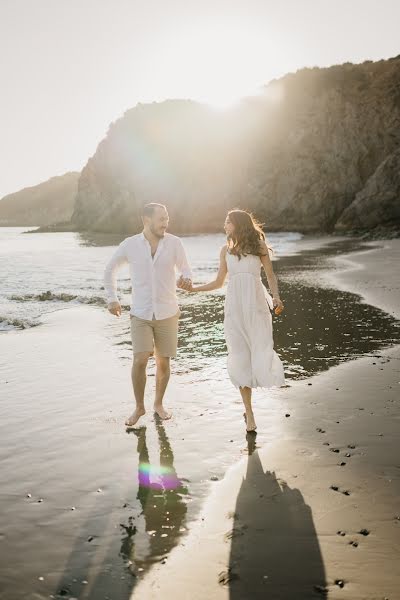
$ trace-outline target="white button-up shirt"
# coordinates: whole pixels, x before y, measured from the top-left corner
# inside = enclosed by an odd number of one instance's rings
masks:
[[[160,239],[153,259],[151,252],[151,246],[144,234],[140,233],[124,240],[119,246],[106,267],[104,275],[104,285],[108,302],[118,301],[116,278],[116,270],[125,264],[129,264],[132,287],[132,293],[131,314],[146,320],[169,318],[177,313],[179,309],[176,293],[176,268],[183,277],[193,279],[182,242],[178,237],[168,233]]]

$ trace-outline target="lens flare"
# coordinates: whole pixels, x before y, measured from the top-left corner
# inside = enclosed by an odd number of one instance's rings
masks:
[[[149,463],[139,463],[139,485],[155,489],[160,489],[160,487],[166,490],[172,490],[180,487],[181,483],[176,474],[173,468],[161,465],[161,466],[152,465]]]

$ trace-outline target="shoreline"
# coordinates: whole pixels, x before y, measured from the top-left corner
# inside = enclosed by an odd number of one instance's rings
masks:
[[[175,548],[164,565],[156,565],[134,590],[131,598],[178,598],[182,600],[200,600],[204,598],[248,600],[262,598],[309,600],[323,597],[359,600],[395,599],[400,583],[397,561],[400,550],[400,516],[398,510],[400,475],[396,457],[400,447],[398,385],[398,366],[400,358],[400,345],[393,345],[378,352],[334,367],[305,381],[296,382],[282,395],[291,417],[286,419],[282,439],[268,443],[228,469],[223,480],[216,483],[196,523],[180,546]],[[400,240],[390,240],[381,247],[333,258],[339,271],[325,273],[326,282],[362,296],[363,300],[397,316],[400,312],[399,277],[393,267],[400,255]]]
[[[400,239],[386,240],[378,249],[375,241],[365,242],[369,246],[374,246],[369,250],[364,250],[338,256],[330,259],[338,267],[338,272],[326,271],[326,280],[332,282],[337,289],[356,293],[363,297],[364,302],[377,307],[400,320],[400,303],[398,299],[400,295],[400,287],[399,280],[395,276],[398,265],[396,259],[398,255],[400,246]],[[393,272],[393,279],[389,276]]]

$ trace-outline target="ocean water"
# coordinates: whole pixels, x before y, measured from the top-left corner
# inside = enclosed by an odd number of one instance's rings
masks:
[[[268,238],[274,250],[273,263],[286,309],[282,315],[274,318],[274,334],[275,346],[284,363],[287,378],[303,378],[343,361],[362,355],[382,346],[399,341],[399,328],[395,319],[376,308],[360,302],[359,296],[327,287],[318,275],[320,271],[331,268],[329,258],[338,254],[364,248],[362,241],[350,239],[333,239],[307,237],[295,232],[270,233]],[[106,263],[123,237],[109,234],[47,233],[27,233],[27,228],[0,228],[0,335],[13,330],[39,326],[47,313],[83,304],[92,306],[94,310],[107,310],[103,285],[103,274]],[[227,355],[223,334],[223,307],[225,290],[221,289],[211,293],[193,294],[177,291],[182,311],[179,341],[179,359],[175,361],[174,372],[178,374],[190,371],[200,380],[218,377]],[[218,267],[220,249],[225,239],[223,234],[185,236],[183,240],[193,271],[195,283],[204,283],[212,278]],[[111,326],[111,343],[115,345],[122,360],[131,361],[130,331],[116,320]],[[131,286],[127,266],[119,271],[119,290],[121,302],[125,310],[129,310]]]
[[[0,330],[4,331],[16,328],[26,328],[40,324],[42,315],[55,310],[79,303],[92,304],[99,307],[105,307],[105,299],[103,285],[103,270],[116,246],[123,238],[115,235],[100,235],[88,237],[75,233],[27,234],[35,228],[11,228],[0,228],[0,271],[1,275],[0,298]],[[193,270],[196,281],[205,281],[218,267],[219,249],[224,243],[224,235],[204,235],[185,237],[184,242]],[[280,256],[293,253],[297,242],[303,236],[295,233],[272,234],[271,240]],[[128,268],[124,267],[119,274],[119,287],[122,303],[126,305],[130,304],[130,285]],[[197,298],[193,303],[199,303]]]

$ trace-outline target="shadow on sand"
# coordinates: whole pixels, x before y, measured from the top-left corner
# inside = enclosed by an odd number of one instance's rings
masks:
[[[229,600],[308,600],[327,597],[324,565],[310,507],[306,504],[300,490],[290,487],[283,481],[276,477],[275,472],[264,471],[255,444],[255,435],[248,434],[249,453],[246,476],[243,480],[236,503],[233,528],[227,536],[231,538],[231,551],[228,571],[220,574],[220,583],[229,586]]]

